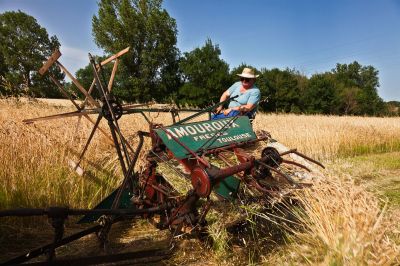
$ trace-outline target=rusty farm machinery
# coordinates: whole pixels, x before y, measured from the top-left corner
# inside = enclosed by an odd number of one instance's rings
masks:
[[[0,217],[11,216],[48,216],[54,229],[54,239],[50,244],[37,248],[5,262],[1,265],[10,265],[24,263],[42,255],[47,256],[43,264],[68,265],[78,261],[74,259],[56,259],[56,249],[94,232],[102,245],[106,245],[108,235],[113,224],[123,220],[139,217],[150,219],[159,230],[171,230],[173,236],[184,233],[196,234],[204,232],[207,225],[206,215],[217,201],[227,204],[236,200],[245,189],[251,192],[252,197],[258,197],[265,200],[281,197],[287,189],[299,188],[305,185],[296,178],[298,171],[288,172],[284,165],[310,172],[310,163],[324,167],[320,163],[293,149],[280,150],[267,132],[254,132],[251,122],[247,116],[240,116],[215,120],[198,121],[199,117],[209,113],[225,102],[219,103],[202,110],[195,110],[172,108],[149,108],[139,104],[121,104],[111,91],[120,56],[128,52],[127,48],[99,63],[89,54],[90,61],[93,68],[94,78],[88,91],[68,71],[58,60],[61,55],[58,51],[53,54],[39,71],[43,76],[51,65],[57,65],[72,81],[85,97],[83,103],[78,103],[64,87],[54,78],[50,76],[64,96],[70,100],[77,110],[73,112],[25,120],[25,123],[76,116],[86,118],[93,124],[93,128],[77,161],[72,164],[74,170],[80,171],[80,164],[97,129],[111,140],[115,149],[123,176],[121,184],[107,197],[93,209],[74,209],[66,207],[51,207],[44,209],[23,208],[0,211]],[[139,140],[133,148],[123,135],[118,120],[128,114],[142,115],[149,125],[149,130],[136,132]],[[93,264],[120,261],[154,255],[162,258],[170,253],[161,250],[120,254],[110,254],[78,259],[80,264]],[[65,219],[73,215],[81,215],[80,223],[95,223],[95,225],[72,235],[64,236]],[[161,165],[171,167],[181,181],[189,184],[189,188],[186,192],[178,191],[160,169]],[[165,125],[151,122],[146,115],[149,112],[166,112],[171,114],[172,125]],[[104,79],[103,66],[113,61],[114,63],[107,85]],[[145,167],[140,172],[135,169],[139,156],[145,151]],[[151,141],[151,147],[147,152],[142,149],[146,137]],[[110,134],[99,126],[103,117],[107,122]],[[179,118],[179,113],[191,110],[192,114],[183,119]],[[97,100],[91,94],[95,88],[100,96]],[[291,156],[300,158],[301,162],[293,160]],[[97,119],[93,119],[90,115],[97,115]]]

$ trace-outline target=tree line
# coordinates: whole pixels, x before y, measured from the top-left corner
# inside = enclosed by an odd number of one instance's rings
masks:
[[[130,52],[122,57],[115,82],[113,93],[120,99],[127,102],[144,102],[154,100],[158,102],[173,102],[179,105],[204,107],[218,101],[220,96],[233,82],[237,81],[237,75],[245,67],[253,67],[260,76],[255,84],[261,89],[262,99],[259,110],[272,112],[349,115],[398,115],[400,103],[396,102],[384,102],[376,92],[379,85],[378,70],[372,66],[363,66],[356,61],[346,64],[338,63],[331,71],[313,74],[310,78],[294,69],[263,68],[259,69],[244,63],[231,69],[227,63],[220,58],[221,50],[217,44],[213,44],[211,39],[207,39],[204,44],[188,52],[181,53],[176,45],[178,32],[176,22],[162,6],[162,0],[100,0],[97,14],[92,17],[92,30],[95,43],[104,50],[104,55],[96,57],[98,61],[129,46]],[[17,96],[22,94],[37,97],[60,97],[55,85],[48,80],[48,75],[41,77],[37,72],[43,62],[56,49],[61,47],[56,36],[49,37],[46,30],[31,16],[20,11],[16,12],[11,11],[0,14],[0,94]],[[92,68],[89,64],[76,72],[76,78],[88,89],[93,78]],[[64,76],[55,66],[49,70],[64,86],[78,97],[82,96],[75,90],[73,85],[64,81]],[[110,66],[104,66],[104,72],[111,73]]]

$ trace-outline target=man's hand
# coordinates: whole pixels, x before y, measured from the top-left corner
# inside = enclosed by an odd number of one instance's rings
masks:
[[[229,109],[226,109],[223,111],[224,115],[228,115],[232,109],[228,108]]]
[[[221,104],[220,106],[219,106],[215,109],[215,113],[218,114],[222,111],[223,107]]]

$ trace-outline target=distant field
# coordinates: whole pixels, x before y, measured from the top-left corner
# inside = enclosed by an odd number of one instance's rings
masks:
[[[270,132],[272,137],[287,146],[298,150],[327,164],[327,182],[316,185],[317,190],[300,193],[308,212],[307,229],[298,234],[293,234],[287,245],[259,257],[258,262],[282,264],[287,260],[293,264],[315,264],[347,265],[374,264],[387,265],[399,263],[400,228],[393,217],[399,217],[399,191],[395,189],[399,182],[400,164],[391,158],[400,158],[400,118],[343,117],[315,115],[269,114],[258,113],[254,123],[255,130],[265,130]],[[0,179],[3,184],[0,188],[0,209],[16,207],[43,207],[51,205],[67,205],[77,208],[85,208],[92,207],[109,193],[117,185],[120,172],[116,155],[104,136],[99,133],[94,139],[86,157],[91,159],[82,163],[83,168],[88,169],[88,178],[82,178],[69,169],[67,161],[71,159],[75,160],[78,153],[82,148],[91,129],[91,124],[85,119],[71,118],[38,122],[27,126],[20,121],[25,119],[75,110],[68,103],[62,100],[34,101],[0,100]],[[139,114],[122,117],[120,124],[128,140],[135,146],[137,142],[136,130],[148,130],[146,121]],[[149,115],[154,122],[168,124],[172,122],[170,116],[161,113]],[[214,254],[212,261],[219,263],[235,264],[238,258],[227,257],[223,258]],[[286,258],[285,252],[293,255]],[[103,122],[102,127],[106,129],[107,125]],[[145,143],[145,148],[149,148],[149,143]],[[249,258],[245,258],[244,263],[249,262]]]

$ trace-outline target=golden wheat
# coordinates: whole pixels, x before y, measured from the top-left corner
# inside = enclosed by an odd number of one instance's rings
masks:
[[[334,159],[339,156],[349,156],[372,153],[400,151],[400,118],[396,117],[387,118],[367,117],[345,116],[299,115],[287,114],[259,114],[256,118],[254,126],[256,130],[261,129],[269,131],[271,135],[282,143],[289,147],[295,147],[306,154],[322,160],[330,159]]]
[[[396,265],[400,262],[400,249],[388,236],[398,226],[387,216],[387,204],[382,208],[379,200],[373,195],[360,186],[355,185],[353,181],[343,176],[339,177],[326,174],[327,179],[315,184],[311,189],[299,191],[296,195],[301,207],[293,212],[302,226],[301,230],[289,230],[293,233],[288,237],[292,240],[290,245],[280,252],[275,253],[274,256],[264,257],[265,263],[270,264],[297,265],[301,264],[318,265]]]

